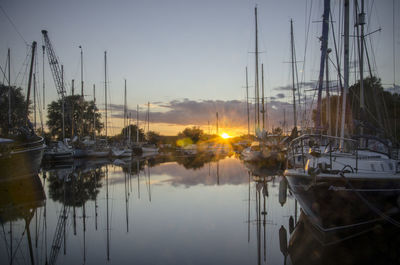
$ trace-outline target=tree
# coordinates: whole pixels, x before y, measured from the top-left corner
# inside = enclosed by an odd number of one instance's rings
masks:
[[[121,141],[129,138],[129,133],[130,131],[130,136],[131,142],[136,142],[137,138],[137,131],[139,134],[139,142],[141,142],[145,141],[145,137],[143,129],[141,129],[137,130],[137,125],[129,125],[121,130],[121,134],[116,137],[117,142],[118,141]]]
[[[149,143],[155,144],[159,144],[161,141],[161,136],[160,134],[153,131],[148,131],[146,135],[146,138]]]
[[[178,137],[183,138],[189,138],[191,139],[193,143],[197,143],[200,140],[201,136],[205,133],[198,127],[194,126],[191,128],[186,128],[182,133],[181,131],[178,135]]]
[[[349,92],[347,96],[348,100],[346,110],[345,126],[348,133],[353,134],[358,134],[360,125],[364,128],[364,134],[376,135],[394,140],[395,131],[400,131],[400,122],[397,121],[400,116],[400,96],[396,93],[393,94],[383,89],[380,78],[373,77],[364,78],[364,97],[365,107],[363,112],[360,111],[360,81],[349,87]],[[330,96],[330,111],[333,135],[337,131],[336,124],[340,125],[340,121],[341,113],[337,118],[337,106],[341,110],[342,96]],[[328,122],[326,118],[326,111],[327,99],[323,97],[321,107],[321,124],[323,128],[328,128]],[[316,111],[314,108],[313,113],[313,121],[316,122]],[[397,141],[400,141],[400,135],[398,135]]]
[[[68,96],[64,98],[64,114],[65,137],[82,136],[93,135],[94,128],[98,134],[105,125],[101,122],[101,115],[98,110],[93,101],[86,101],[79,95],[75,95],[73,96]],[[59,139],[62,138],[62,100],[61,99],[52,102],[48,105],[47,124],[52,136]],[[93,122],[95,118],[95,129]]]
[[[18,87],[11,87],[11,128],[8,121],[9,105],[9,98],[8,100],[9,87],[3,84],[0,84],[0,135],[7,135],[9,130],[9,129],[19,127],[24,125],[26,114],[26,101],[25,97],[22,93],[22,89]]]

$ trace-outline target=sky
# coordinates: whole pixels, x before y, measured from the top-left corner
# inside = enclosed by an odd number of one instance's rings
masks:
[[[8,48],[11,48],[11,84],[27,88],[27,56],[31,42],[38,41],[37,75],[38,87],[42,87],[42,41],[41,30],[46,29],[59,61],[64,65],[67,93],[71,92],[71,80],[75,78],[75,91],[80,92],[80,45],[83,52],[85,98],[91,100],[93,96],[93,85],[96,85],[96,99],[100,108],[104,109],[104,52],[107,51],[107,79],[111,134],[120,133],[122,123],[121,114],[124,97],[124,80],[127,80],[127,100],[132,119],[136,120],[136,106],[140,106],[140,126],[144,127],[148,101],[150,103],[150,129],[163,134],[172,135],[190,126],[200,126],[204,131],[216,132],[216,112],[218,112],[220,132],[225,130],[233,134],[247,133],[246,89],[245,68],[248,67],[249,98],[254,102],[255,64],[254,56],[255,46],[254,7],[258,8],[259,50],[259,63],[264,65],[265,94],[269,116],[266,126],[269,130],[274,126],[282,126],[284,117],[289,125],[292,121],[291,69],[290,44],[290,20],[293,19],[298,78],[308,92],[308,106],[312,105],[315,85],[318,75],[321,22],[324,1],[310,0],[257,1],[251,0],[163,0],[124,1],[88,0],[35,0],[1,0],[0,5],[0,64],[4,72]],[[400,24],[398,17],[393,23],[393,12],[400,14],[400,0],[369,1],[365,3],[368,22],[366,32],[382,29],[368,37],[368,46],[372,61],[373,72],[382,78],[382,83],[387,89],[399,84]],[[58,97],[48,64],[45,57],[45,105]],[[336,36],[339,35],[340,22],[338,5],[343,2],[332,0],[332,13]],[[251,126],[253,131],[254,111],[251,103]],[[329,47],[334,48],[331,36]],[[332,81],[336,74],[332,71]],[[353,62],[355,53],[351,52]]]

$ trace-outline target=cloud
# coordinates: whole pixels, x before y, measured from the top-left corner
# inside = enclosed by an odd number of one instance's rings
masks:
[[[307,82],[299,83],[299,87],[302,88],[314,88],[316,86],[317,82],[315,81],[309,81],[311,82]],[[280,86],[273,88],[273,90],[286,91],[291,91],[293,88],[292,84],[291,84],[284,86]]]
[[[214,127],[216,123],[216,114],[218,111],[219,125],[222,128],[234,128],[247,129],[247,106],[246,101],[234,100],[196,100],[183,99],[179,100],[172,100],[168,102],[155,102],[151,103],[150,116],[150,122],[185,126],[206,126],[209,124]],[[269,128],[279,126],[283,119],[282,110],[286,108],[286,115],[287,123],[291,125],[291,117],[292,105],[286,102],[280,100],[286,96],[282,93],[278,93],[275,97],[271,97],[266,104],[267,107],[266,112],[268,116],[268,121],[266,120]],[[123,118],[123,105],[112,104],[111,109],[112,117],[117,118]],[[249,102],[249,106],[251,129],[254,125],[255,104]],[[148,110],[143,108],[139,113],[139,119],[142,121],[146,120]],[[136,109],[128,109],[134,119],[136,119]]]

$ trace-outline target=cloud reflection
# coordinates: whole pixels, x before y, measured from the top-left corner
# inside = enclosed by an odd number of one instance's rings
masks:
[[[239,185],[248,182],[248,175],[247,170],[240,162],[240,161],[234,158],[227,158],[216,162],[212,162],[199,169],[189,170],[175,162],[167,163],[151,168],[151,172],[152,176],[157,175],[168,175],[170,178],[164,181],[174,186],[180,186],[189,187],[199,185],[204,185],[208,186],[213,185]]]

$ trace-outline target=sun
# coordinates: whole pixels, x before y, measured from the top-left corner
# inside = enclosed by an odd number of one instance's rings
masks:
[[[224,133],[221,134],[221,136],[223,139],[227,139],[233,137],[228,134],[224,132]]]

